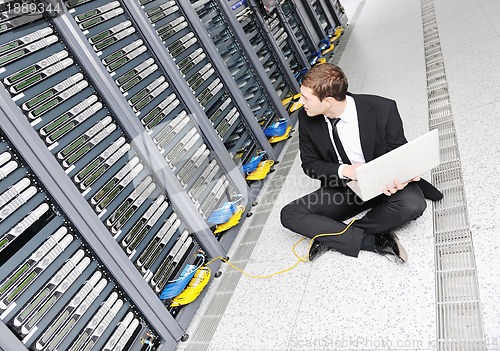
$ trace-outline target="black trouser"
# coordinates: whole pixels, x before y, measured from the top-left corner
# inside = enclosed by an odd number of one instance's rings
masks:
[[[342,232],[346,226],[342,221],[350,218],[371,207],[364,217],[354,222],[352,226],[342,235],[317,238],[320,242],[335,250],[350,256],[357,257],[361,246],[361,242],[364,234],[378,234],[390,231],[407,223],[421,216],[426,207],[426,202],[420,188],[414,183],[409,183],[405,188],[390,196],[383,194],[364,203],[349,187],[321,188],[286,205],[281,211],[281,221],[283,226],[295,232],[311,238],[318,234]]]

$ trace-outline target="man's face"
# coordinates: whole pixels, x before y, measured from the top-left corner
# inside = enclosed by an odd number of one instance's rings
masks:
[[[304,86],[301,86],[300,90],[301,94],[299,101],[299,103],[303,104],[303,107],[308,116],[312,117],[313,116],[324,114],[327,108],[325,100],[321,101],[318,97],[314,95],[312,89]]]

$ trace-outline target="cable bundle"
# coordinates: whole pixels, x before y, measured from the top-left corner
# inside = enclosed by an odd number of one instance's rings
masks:
[[[268,127],[264,130],[264,134],[269,137],[277,136],[281,136],[285,134],[288,122],[288,120],[284,119],[279,120],[279,121]]]
[[[207,220],[210,224],[219,224],[226,223],[232,216],[236,211],[237,210],[237,206],[235,202],[225,202],[222,206],[221,208],[214,210]]]
[[[235,212],[237,212],[238,208],[237,203],[244,199],[242,194],[234,194],[233,197],[237,198],[232,201],[226,202],[219,208],[213,211],[209,218],[206,221],[212,225],[215,224],[217,225],[225,223],[229,221]]]
[[[210,279],[211,274],[211,270],[207,267],[199,267],[196,271],[193,277],[189,282],[187,287],[178,295],[174,298],[170,306],[171,307],[175,307],[185,305],[190,303],[194,301],[200,294],[208,283]]]
[[[270,171],[272,166],[273,166],[274,162],[273,160],[267,160],[262,162],[258,164],[258,166],[254,171],[247,175],[246,180],[260,180],[265,178]]]
[[[217,225],[214,234],[218,234],[219,233],[227,230],[237,225],[239,222],[245,209],[245,207],[241,205],[237,207],[237,211],[226,223],[220,224]]]
[[[337,26],[339,27],[336,27],[333,35],[330,39],[330,41],[331,43],[338,39],[343,33],[344,32],[344,28],[341,26]]]
[[[308,70],[307,68],[303,68],[303,69],[294,75],[296,79],[300,86],[302,84],[302,80],[304,75],[306,74]]]
[[[187,264],[184,268],[179,278],[175,280],[170,281],[160,294],[160,300],[164,300],[169,299],[180,294],[186,287],[193,276],[196,272],[196,266],[191,264]]]
[[[292,126],[288,126],[284,134],[280,136],[274,136],[269,139],[269,141],[271,144],[279,142],[285,140],[289,138],[290,132],[292,130]],[[294,103],[297,104],[296,109],[293,105],[292,108],[291,107],[290,112],[294,112],[297,109],[303,106],[301,105],[303,104]]]
[[[328,38],[322,38],[318,46],[321,51],[325,50],[330,47],[330,39]]]
[[[287,98],[281,100],[283,106],[286,107],[291,103],[293,102],[293,103],[297,102],[300,98],[301,97],[301,93],[296,93],[298,94],[288,96]]]
[[[193,264],[189,264],[185,266],[180,275],[177,279],[169,281],[168,283],[160,294],[160,300],[166,300],[178,295],[185,289],[189,282],[196,272],[196,270],[202,266],[205,261],[205,258],[201,253],[196,256],[201,258],[201,262],[197,267]]]
[[[322,54],[323,56],[330,52],[334,50],[335,46],[334,44],[330,44],[329,47],[322,51]]]
[[[317,59],[319,60],[316,62],[316,65],[320,65],[321,64],[326,63],[326,58],[322,57],[324,58]]]
[[[322,55],[321,52],[317,51],[319,52],[314,52],[309,59],[309,62],[311,66],[315,65],[319,59],[320,59]]]
[[[252,157],[252,159],[246,164],[241,167],[242,172],[245,173],[249,173],[253,171],[257,168],[259,164],[262,160],[263,156],[265,155],[265,151],[261,151],[257,156]]]

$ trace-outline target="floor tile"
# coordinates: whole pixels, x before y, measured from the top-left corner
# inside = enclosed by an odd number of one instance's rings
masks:
[[[490,350],[500,349],[500,307],[498,300],[500,293],[500,254],[500,238],[497,234],[499,229],[498,222],[496,227],[492,229],[478,230],[473,231],[474,250],[478,276],[479,288],[481,302],[483,315],[484,328],[487,342]]]
[[[426,344],[435,336],[435,325],[433,255],[432,238],[418,239],[419,254],[414,256],[407,264],[396,264],[374,253],[362,252],[357,260],[338,255],[323,255],[314,267],[310,275],[291,340],[296,339],[326,338],[336,340],[360,340],[360,349],[372,349],[366,343],[387,340],[395,342],[399,340],[422,340]]]
[[[497,160],[496,164],[492,164],[491,158],[486,156],[471,159],[463,164],[463,174],[465,193],[467,201],[470,224],[472,230],[492,228],[498,226],[499,222],[500,205],[500,194],[498,189],[500,189],[500,165]]]
[[[448,40],[442,43],[442,49],[450,96],[451,106],[453,113],[460,113],[464,111],[470,111],[480,107],[500,100],[500,71],[498,68],[498,58],[500,54],[500,36],[487,42],[478,43],[474,48],[474,54],[464,49],[457,41],[458,37],[452,41]]]
[[[285,349],[290,337],[311,267],[311,264],[301,264],[291,271],[274,277],[270,279],[254,279],[242,276],[226,310],[224,317],[218,327],[210,347],[214,350],[245,349],[250,350],[277,349]],[[265,275],[280,270],[283,266],[283,262],[256,262],[247,264],[245,271],[255,275]]]

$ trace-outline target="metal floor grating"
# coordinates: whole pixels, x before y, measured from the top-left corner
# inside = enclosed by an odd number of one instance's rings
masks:
[[[459,351],[486,350],[476,267],[462,174],[462,169],[449,97],[444,62],[442,55],[437,23],[434,10],[433,0],[422,0],[422,18],[424,38],[424,48],[427,78],[429,113],[429,128],[439,130],[442,164],[431,172],[432,182],[445,194],[443,200],[433,204],[435,251],[437,322],[437,350]]]

